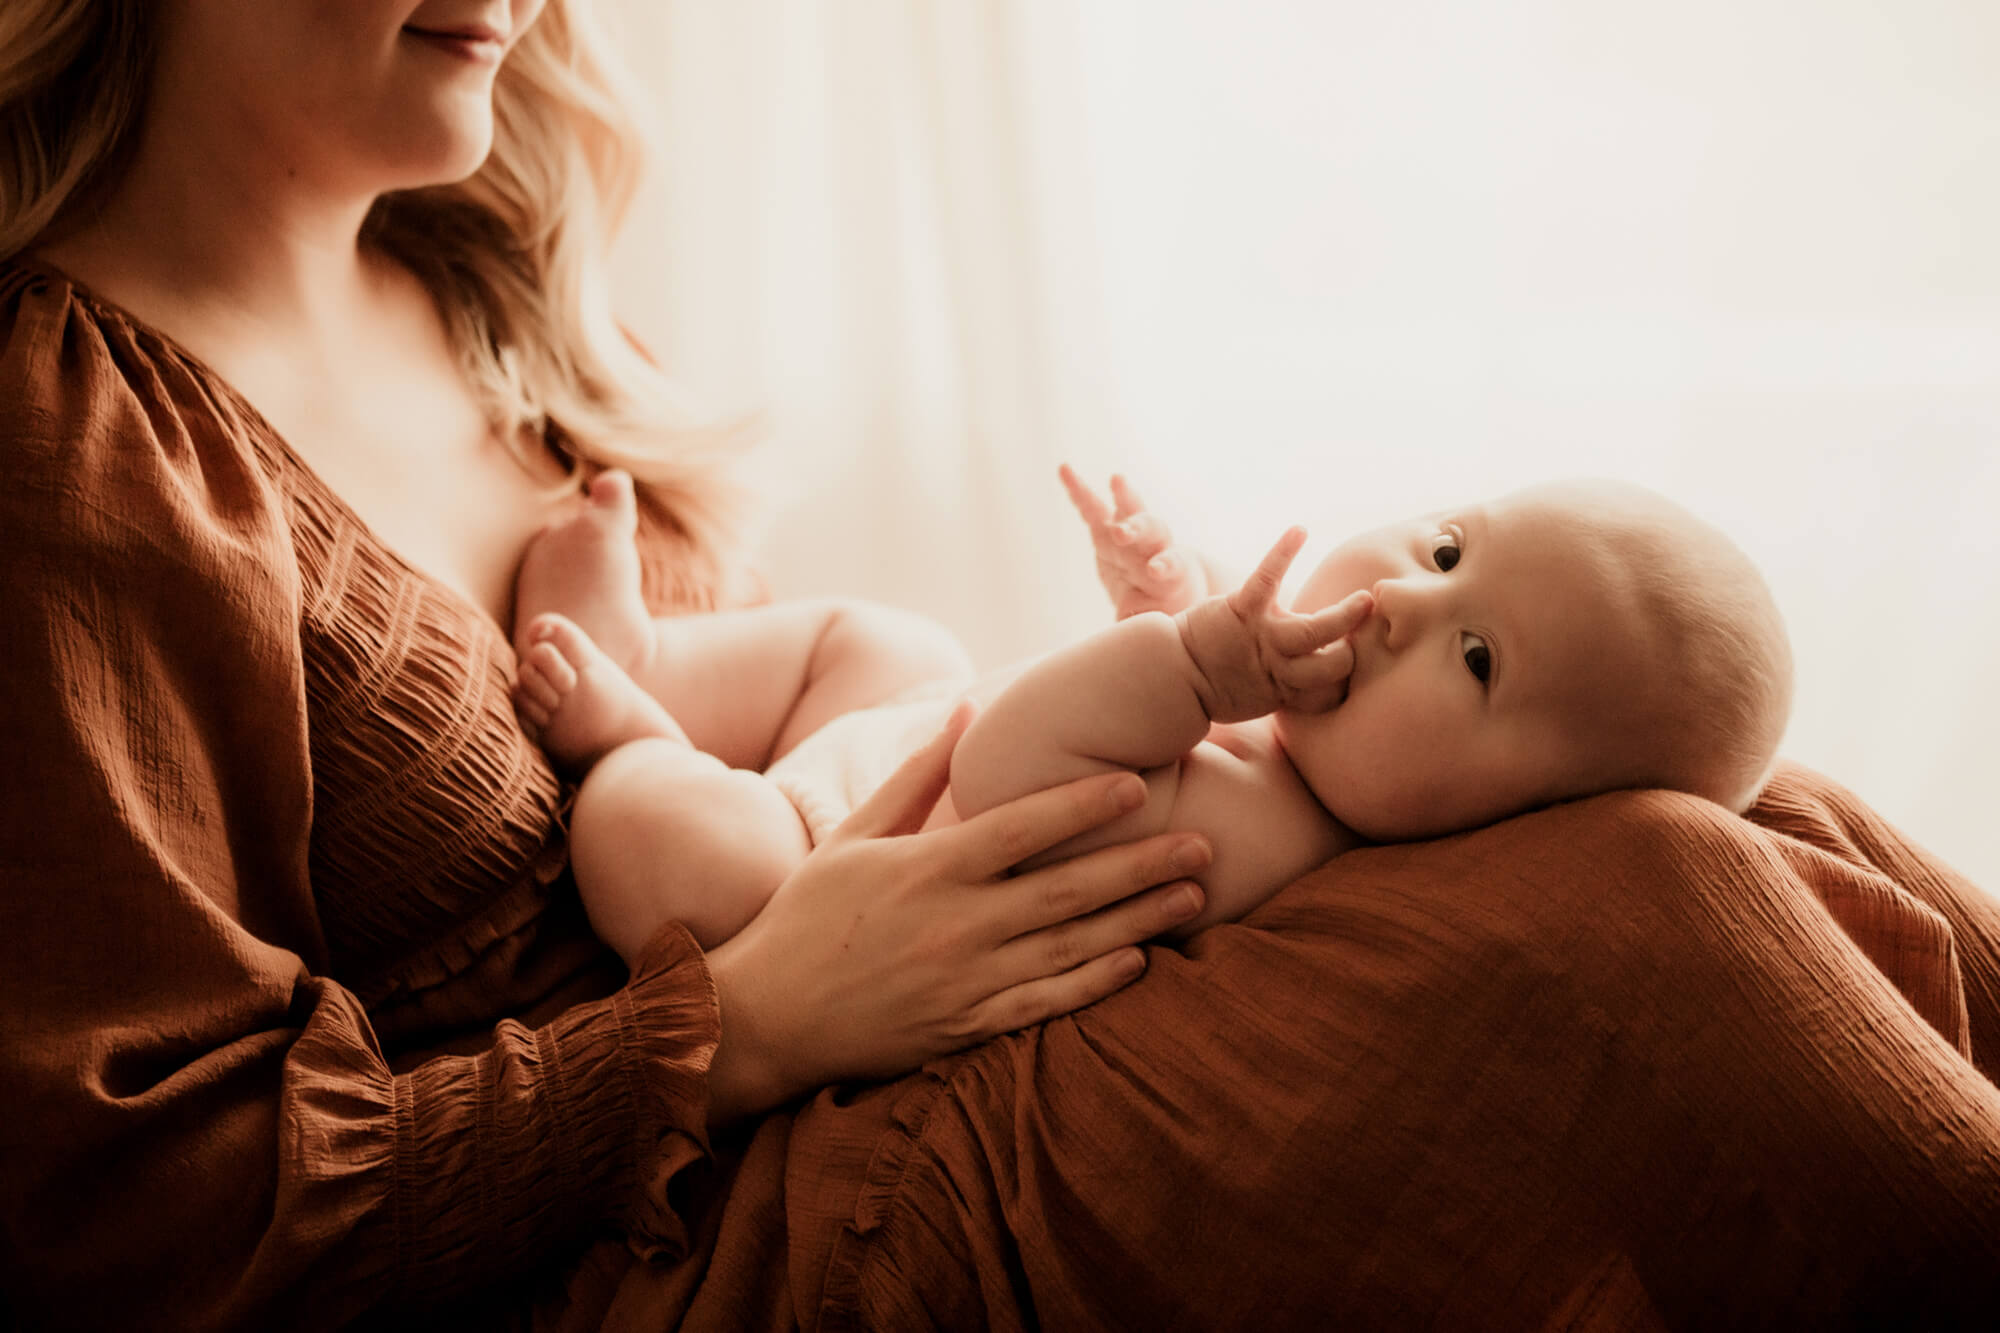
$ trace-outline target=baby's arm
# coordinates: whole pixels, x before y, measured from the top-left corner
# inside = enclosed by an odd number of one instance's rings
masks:
[[[1149,778],[1149,805],[1102,836],[1126,836],[1162,828],[1178,794],[1179,761],[1208,735],[1211,724],[1251,720],[1281,707],[1320,712],[1340,699],[1353,658],[1342,638],[1365,618],[1372,604],[1364,593],[1309,616],[1292,615],[1276,605],[1276,589],[1305,535],[1296,528],[1286,534],[1241,588],[1173,616],[1142,612],[1034,664],[987,707],[962,739],[953,759],[951,797],[960,815],[968,817],[1024,793],[1113,768],[1133,768]],[[1065,844],[1060,855],[1082,850]]]
[[[1195,681],[1198,676],[1176,618],[1156,611],[1133,615],[1035,662],[982,711],[960,741],[952,762],[951,796],[960,816],[968,817],[1032,791],[1093,774],[1120,769],[1146,770],[1172,763],[1206,736],[1211,723]]]

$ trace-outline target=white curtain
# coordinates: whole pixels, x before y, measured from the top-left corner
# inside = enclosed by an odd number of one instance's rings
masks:
[[[624,308],[679,378],[721,410],[759,411],[769,427],[757,474],[771,507],[759,566],[780,593],[858,592],[925,611],[953,624],[982,663],[996,666],[1096,618],[1098,601],[1074,548],[1050,540],[1046,522],[1063,503],[1054,470],[1066,458],[1100,469],[1110,457],[1093,239],[1078,223],[1084,200],[1074,13],[1068,6],[878,0],[836,4],[802,0],[632,2],[614,13],[657,104],[663,166],[623,243]]]
[[[628,316],[684,380],[722,409],[761,409],[772,423],[764,475],[774,500],[761,563],[780,593],[851,591],[910,605],[948,621],[990,666],[1102,623],[1087,550],[1052,477],[1056,461],[1129,470],[1182,530],[1241,564],[1295,520],[1315,534],[1301,564],[1354,527],[1564,474],[1620,475],[1662,489],[1728,529],[1766,569],[1794,633],[1800,692],[1786,752],[1839,778],[1990,889],[2000,890],[1994,759],[2000,749],[2000,142],[2000,8],[1985,0],[1692,0],[1670,6],[1627,0],[1409,0],[737,0],[729,4],[616,0],[612,15],[657,104],[664,167],[621,253]]]

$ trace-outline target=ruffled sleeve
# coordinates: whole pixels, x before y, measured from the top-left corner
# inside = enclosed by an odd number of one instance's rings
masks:
[[[624,988],[535,1029],[502,1020],[484,1047],[393,1074],[358,998],[327,977],[327,949],[307,868],[314,799],[299,630],[301,594],[281,483],[237,410],[188,358],[79,298],[58,276],[10,264],[0,280],[0,730],[9,752],[0,772],[0,1235],[0,1284],[14,1317],[33,1327],[311,1327],[339,1325],[374,1303],[443,1301],[519,1271],[598,1220],[623,1222],[643,1247],[671,1256],[685,1242],[666,1185],[705,1153],[705,1075],[718,1033],[714,990],[692,939],[672,929],[655,941]]]

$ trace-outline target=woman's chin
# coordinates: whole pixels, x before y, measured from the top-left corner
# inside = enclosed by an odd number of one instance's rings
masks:
[[[495,137],[490,106],[471,108],[439,108],[424,134],[405,136],[398,152],[393,173],[396,183],[388,188],[401,190],[455,184],[475,174],[490,154]]]

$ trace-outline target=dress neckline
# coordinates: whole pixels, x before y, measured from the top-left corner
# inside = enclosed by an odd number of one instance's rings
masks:
[[[100,315],[121,323],[188,368],[203,385],[224,400],[258,434],[289,471],[304,484],[316,499],[396,567],[457,605],[489,637],[512,654],[512,635],[482,606],[457,587],[411,561],[385,539],[291,445],[284,435],[235,385],[180,340],[103,294],[59,265],[35,253],[23,251],[4,261],[66,285],[73,298]]]

